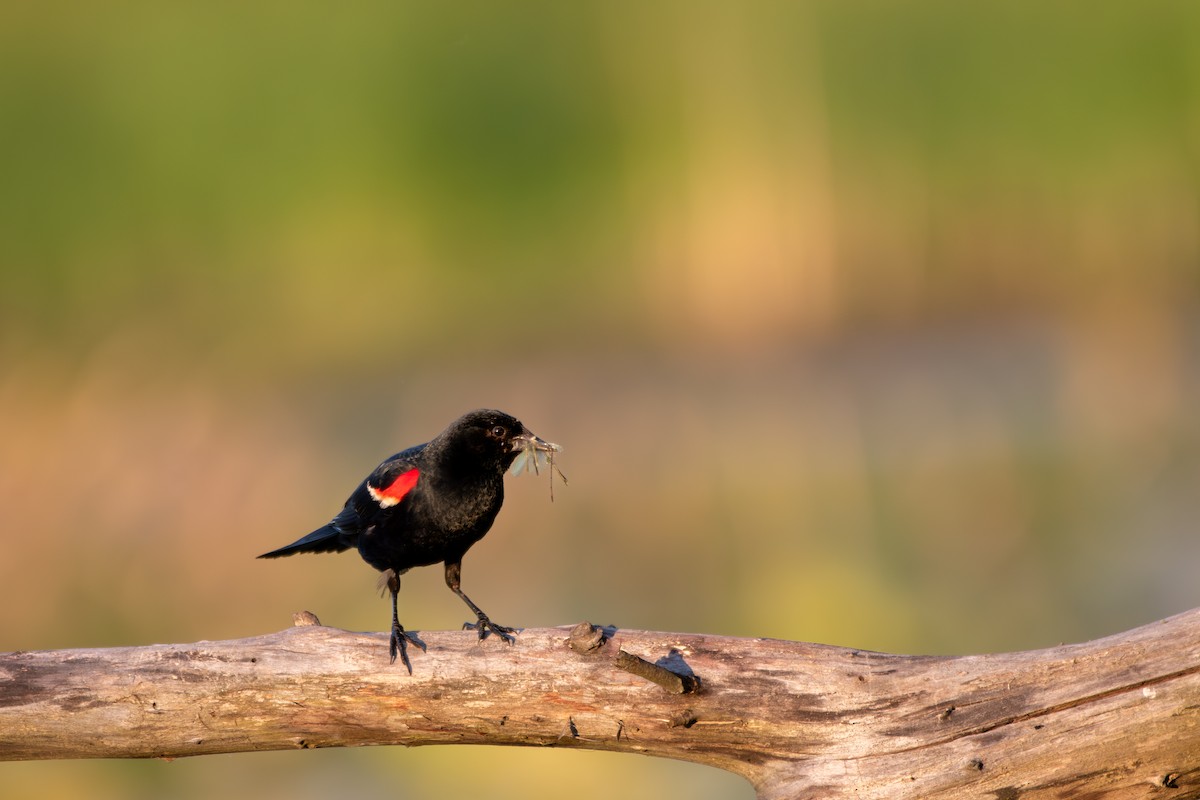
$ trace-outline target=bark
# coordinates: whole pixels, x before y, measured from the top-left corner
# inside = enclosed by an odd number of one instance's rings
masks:
[[[235,641],[0,654],[0,759],[185,756],[242,751],[384,744],[478,743],[570,747],[635,752],[715,765],[747,777],[763,798],[1171,798],[1200,798],[1200,613],[1198,609],[1106,639],[1030,652],[960,657],[903,656],[788,641],[592,628],[525,629],[512,646],[466,632],[422,632],[428,653],[410,650],[415,674],[388,662],[386,635],[348,632],[305,622],[278,633]]]

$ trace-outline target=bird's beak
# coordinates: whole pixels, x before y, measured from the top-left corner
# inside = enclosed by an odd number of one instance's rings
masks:
[[[548,453],[560,451],[561,447],[556,444],[542,439],[526,429],[519,434],[510,438],[511,451],[518,452]]]

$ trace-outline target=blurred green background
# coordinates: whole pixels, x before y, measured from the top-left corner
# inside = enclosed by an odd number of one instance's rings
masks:
[[[253,557],[325,522],[374,463],[479,405],[503,408],[566,449],[560,463],[572,481],[550,505],[543,480],[516,478],[497,526],[465,559],[464,588],[500,622],[528,627],[577,623],[796,639],[906,653],[970,653],[1041,647],[1105,635],[1199,605],[1200,499],[1200,5],[1181,3],[1095,4],[914,2],[732,3],[3,3],[0,12],[0,474],[6,553],[0,563],[0,651],[236,638],[284,628],[301,608],[340,628],[383,631],[389,616],[370,569],[352,554],[260,562]],[[489,748],[370,748],[146,762],[0,764],[6,797],[560,797],[642,797],[751,798],[749,786],[708,768],[626,756]],[[401,616],[410,629],[456,628],[468,615],[432,568],[406,577]]]

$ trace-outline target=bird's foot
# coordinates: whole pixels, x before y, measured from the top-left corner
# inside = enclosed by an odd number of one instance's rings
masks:
[[[515,642],[515,635],[518,631],[518,629],[500,625],[493,622],[485,615],[481,614],[475,623],[464,623],[463,630],[474,630],[478,631],[478,638],[481,640],[485,639],[489,633],[494,633],[507,643],[511,644]]]
[[[407,644],[411,642],[423,652],[427,651],[426,645],[414,634],[406,631],[398,623],[392,626],[389,649],[391,663],[395,663],[398,654],[410,675],[414,672],[407,653]]]

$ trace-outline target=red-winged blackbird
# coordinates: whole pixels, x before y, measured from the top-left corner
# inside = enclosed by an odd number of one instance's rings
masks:
[[[503,474],[520,452],[555,447],[535,436],[513,417],[497,410],[477,410],[460,417],[430,442],[412,447],[385,460],[354,490],[340,513],[329,523],[289,545],[258,556],[272,558],[301,553],[341,552],[356,547],[364,561],[381,571],[392,601],[391,662],[399,655],[411,674],[406,641],[426,650],[424,644],[400,625],[396,611],[401,574],[412,568],[444,562],[446,583],[474,612],[478,620],[463,627],[478,630],[480,640],[491,631],[510,644],[516,630],[495,623],[460,589],[461,561],[467,550],[488,532],[503,503]]]

